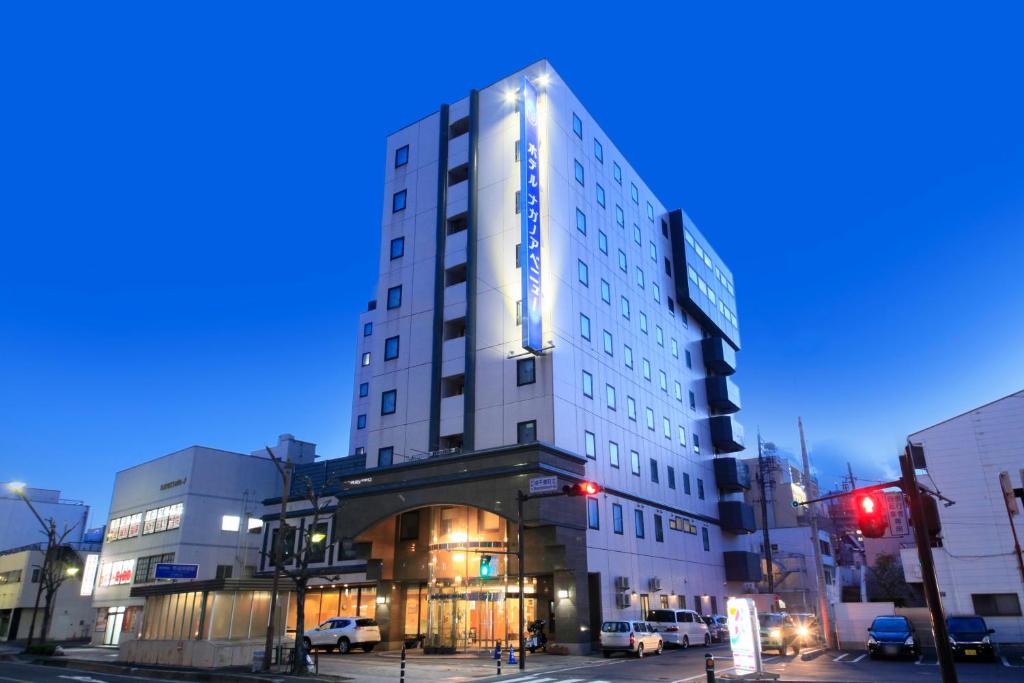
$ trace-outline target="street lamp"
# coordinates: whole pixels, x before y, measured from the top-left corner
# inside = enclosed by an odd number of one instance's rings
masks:
[[[30,650],[32,644],[35,624],[45,578],[49,569],[50,556],[55,542],[55,521],[51,518],[47,521],[42,518],[25,493],[27,486],[24,482],[16,481],[7,483],[7,488],[20,496],[38,520],[47,536],[47,542],[40,574],[30,627],[26,642],[26,653]],[[42,636],[45,642],[46,635],[44,632]]]
[[[67,576],[72,577],[76,576],[80,572],[79,567],[76,566],[66,567],[66,572]]]

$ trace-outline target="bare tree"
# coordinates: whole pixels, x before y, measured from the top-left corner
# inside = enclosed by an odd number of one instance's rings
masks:
[[[61,586],[68,578],[77,574],[81,571],[82,564],[78,553],[65,542],[75,526],[65,526],[63,532],[55,538],[53,543],[48,546],[44,563],[40,571],[40,581],[44,599],[43,623],[41,628],[40,643],[45,643],[49,633],[56,595]]]
[[[867,578],[869,587],[869,593],[871,601],[891,601],[897,606],[912,606],[911,603],[915,602],[915,596],[905,579],[903,568],[899,558],[893,554],[879,554],[876,559],[874,566],[868,568]]]

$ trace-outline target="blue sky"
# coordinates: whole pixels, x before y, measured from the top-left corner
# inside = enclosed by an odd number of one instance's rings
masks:
[[[666,205],[685,207],[735,273],[744,348],[739,358],[744,425],[797,454],[796,417],[802,414],[815,462],[829,485],[848,461],[868,480],[887,476],[905,434],[1024,386],[1024,104],[1020,10],[1007,6],[782,5],[649,10],[641,4],[544,6],[528,40],[514,6],[453,5],[441,14],[428,2],[407,11],[251,3],[20,5],[0,9],[3,106],[0,110],[0,223],[5,259],[0,274],[0,477],[58,489],[94,506],[96,525],[105,521],[114,471],[194,443],[248,452],[289,431],[335,456],[346,452],[356,325],[375,278],[385,134],[538,58],[547,56]]]

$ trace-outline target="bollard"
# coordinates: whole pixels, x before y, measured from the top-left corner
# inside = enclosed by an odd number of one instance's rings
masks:
[[[319,649],[314,651],[314,673],[319,675]]]
[[[715,683],[716,680],[715,675],[715,662],[713,654],[707,654],[705,657],[705,663],[706,679],[707,683]]]
[[[400,659],[400,683],[405,683],[406,656],[406,646],[403,642]]]
[[[500,661],[501,655],[501,646],[500,641],[496,640],[493,654],[493,658]]]

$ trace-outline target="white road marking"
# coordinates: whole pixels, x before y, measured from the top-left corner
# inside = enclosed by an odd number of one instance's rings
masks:
[[[916,662],[915,660],[915,665],[922,666],[938,666],[938,661],[932,662],[924,662],[924,658],[922,654]]]
[[[849,653],[843,653],[833,659],[834,662],[838,662],[842,660],[846,657],[847,657]]]
[[[96,679],[89,676],[75,676],[59,675],[58,678],[80,681],[82,683],[107,683],[100,679]]]
[[[0,677],[0,681],[8,681],[14,683],[32,683],[29,681],[22,679],[9,678],[5,677]]]
[[[523,677],[510,679],[502,679],[504,683],[519,683],[533,680],[535,676],[531,675]]]
[[[868,653],[864,653],[849,662],[850,663],[856,663],[860,661],[866,657]]]

